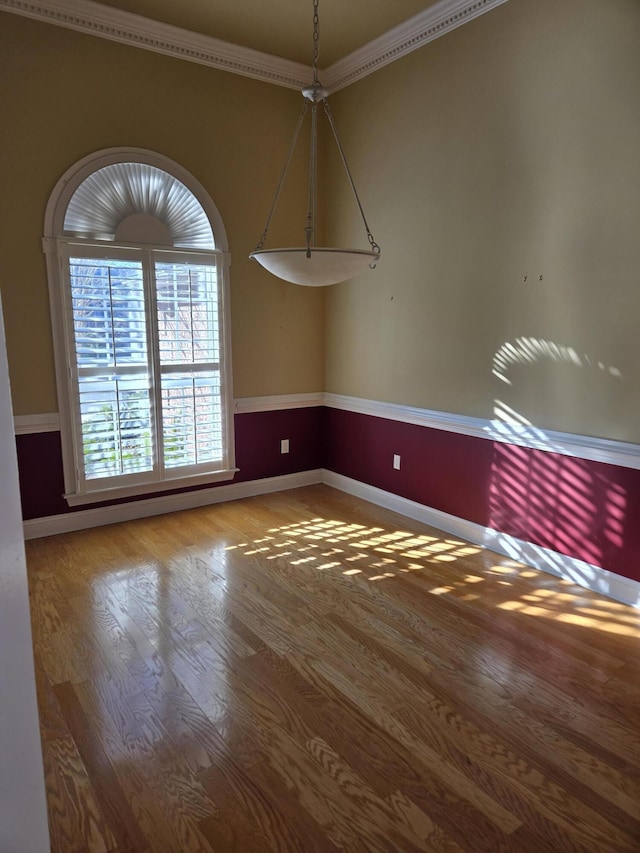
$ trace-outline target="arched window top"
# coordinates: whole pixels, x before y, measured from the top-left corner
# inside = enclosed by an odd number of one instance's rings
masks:
[[[152,242],[184,248],[215,249],[215,243],[212,228],[203,208],[194,195],[186,186],[171,174],[147,163],[126,162],[106,166],[86,177],[73,194],[66,210],[63,227],[66,235],[105,240],[123,239],[133,242]]]
[[[150,151],[121,148],[98,152],[71,166],[55,185],[46,210],[43,246],[47,259],[65,480],[65,497],[72,506],[234,478],[235,469],[228,278],[229,262],[225,230],[215,204],[199,181],[176,163]]]
[[[92,154],[77,164],[63,176],[52,195],[45,219],[45,235],[52,237],[71,237],[105,241],[121,241],[138,244],[151,244],[198,250],[226,249],[226,237],[217,209],[206,192],[193,176],[167,158],[142,149],[113,149]]]

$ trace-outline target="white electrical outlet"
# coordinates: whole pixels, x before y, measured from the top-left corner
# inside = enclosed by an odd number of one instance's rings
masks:
[[[400,468],[401,458],[399,454],[394,454],[393,459],[393,468],[396,470],[400,470]]]
[[[289,453],[290,449],[289,444],[289,439],[282,439],[281,442],[281,454],[285,454]]]

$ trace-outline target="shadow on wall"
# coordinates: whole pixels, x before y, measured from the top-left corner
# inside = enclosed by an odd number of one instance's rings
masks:
[[[565,455],[556,441],[504,401],[496,398],[494,405],[495,435],[502,440],[495,443],[489,489],[490,528],[603,568],[609,568],[616,562],[615,557],[623,547],[627,506],[627,491],[613,479],[615,469],[608,465]],[[622,377],[619,371],[585,355],[580,356],[572,348],[537,339],[521,338],[503,345],[494,357],[493,374],[505,387],[503,396],[508,396],[516,381],[532,387],[541,382],[540,362],[553,362],[576,371],[588,370],[588,378],[595,372],[613,381]]]

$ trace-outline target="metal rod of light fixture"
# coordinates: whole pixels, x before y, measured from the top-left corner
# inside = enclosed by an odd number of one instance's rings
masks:
[[[284,182],[297,142],[299,135],[308,107],[308,102],[305,98],[288,152],[280,177],[268,217],[261,237],[254,251],[258,251],[262,249],[277,205]]]
[[[341,143],[338,134],[331,110],[327,100],[324,99],[323,104],[326,115],[333,133],[334,138],[349,182],[363,221],[371,247],[379,252],[380,248],[374,239],[366,219],[363,207],[361,202]]]
[[[317,104],[314,102],[311,107],[311,132],[309,166],[308,185],[308,204],[307,225],[305,229],[306,237],[307,258],[311,258],[311,248],[315,246],[315,234],[317,210]]]

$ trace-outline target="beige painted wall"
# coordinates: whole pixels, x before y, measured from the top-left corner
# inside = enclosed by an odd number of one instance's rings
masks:
[[[378,270],[328,290],[326,306],[326,391],[480,417],[512,416],[546,428],[640,442],[640,3],[634,0],[513,0],[333,96],[333,109],[372,230],[384,252]],[[336,232],[349,231],[361,242],[345,186],[340,214],[332,221]]]
[[[299,93],[8,14],[0,12],[0,152],[1,220],[0,287],[5,309],[9,360],[15,414],[24,415],[57,411],[46,276],[41,244],[45,206],[55,183],[68,167],[92,151],[120,145],[148,148],[174,159],[201,181],[218,206],[228,234],[232,256],[231,286],[234,383],[236,397],[319,391],[323,384],[323,293],[278,282],[246,257],[260,237],[300,106]],[[291,240],[280,229],[289,218],[303,228],[306,206],[303,153],[292,168],[269,245],[276,245],[275,240]]]
[[[384,252],[378,270],[324,291],[279,283],[246,258],[260,233],[299,106],[297,93],[0,12],[0,144],[1,226],[5,249],[0,255],[0,283],[5,309],[15,414],[55,411],[56,403],[44,259],[40,247],[44,207],[57,178],[74,162],[94,150],[121,144],[149,148],[177,160],[206,186],[220,210],[231,242],[234,379],[236,396],[327,391],[482,417],[509,414],[543,427],[640,442],[640,337],[636,332],[640,303],[640,4],[635,0],[513,0],[332,97],[332,106],[371,227]],[[349,194],[335,163],[331,175],[339,203],[332,217],[328,243],[364,243]],[[304,199],[304,160],[296,162],[278,222],[298,222]],[[276,224],[270,244],[295,241]]]

